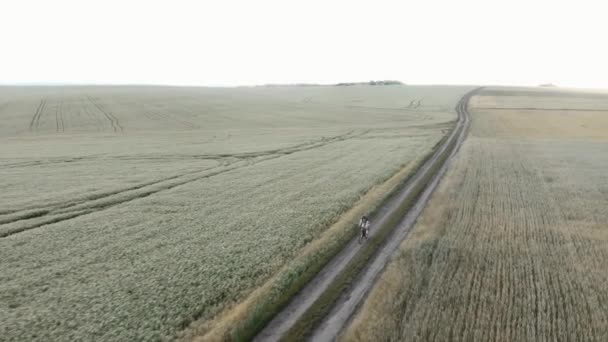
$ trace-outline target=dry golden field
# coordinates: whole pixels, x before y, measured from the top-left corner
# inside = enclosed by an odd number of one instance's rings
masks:
[[[468,137],[443,181],[411,234],[375,286],[363,307],[341,339],[346,341],[608,341],[608,149],[608,94],[530,89],[492,88],[483,91],[471,101],[472,126]]]

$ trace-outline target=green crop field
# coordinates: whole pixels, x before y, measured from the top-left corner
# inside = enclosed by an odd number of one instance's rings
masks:
[[[422,217],[370,294],[364,306],[342,337],[342,341],[604,341],[608,340],[608,204],[608,93],[543,89],[487,88],[471,100],[472,126],[468,137],[438,190],[433,196]]]
[[[456,117],[453,106],[470,87],[346,86],[218,88],[156,87],[90,87],[0,87],[0,339],[25,341],[112,340],[128,341],[188,338],[205,333],[209,322],[246,298],[271,278],[279,276],[311,241],[315,241],[353,205],[363,203],[363,211],[378,204],[382,198],[361,202],[367,192],[406,168],[405,178],[452,126]]]

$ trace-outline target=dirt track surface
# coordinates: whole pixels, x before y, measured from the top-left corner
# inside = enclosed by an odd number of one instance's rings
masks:
[[[392,212],[398,209],[400,203],[410,196],[418,182],[422,181],[428,173],[432,171],[435,164],[441,162],[440,157],[446,149],[450,148],[451,142],[457,140],[448,158],[431,179],[422,193],[394,230],[361,273],[351,288],[340,297],[331,310],[308,338],[312,341],[333,341],[347,324],[357,309],[361,304],[395,251],[410,231],[448,167],[453,157],[458,150],[467,133],[469,125],[469,116],[467,110],[467,105],[471,96],[480,89],[476,89],[466,94],[459,102],[456,107],[458,118],[457,124],[448,137],[434,153],[403,186],[378,212],[371,220],[370,235],[374,235],[378,230],[373,228],[379,227],[387,222]],[[279,341],[284,334],[292,327],[323,293],[346,267],[359,251],[360,246],[355,238],[322,269],[256,337],[253,341]]]

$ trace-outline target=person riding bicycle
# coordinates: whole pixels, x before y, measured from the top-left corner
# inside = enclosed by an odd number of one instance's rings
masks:
[[[359,226],[361,230],[361,235],[359,239],[359,243],[360,241],[361,243],[362,239],[368,239],[369,233],[370,221],[367,216],[364,215],[360,220],[359,222]]]

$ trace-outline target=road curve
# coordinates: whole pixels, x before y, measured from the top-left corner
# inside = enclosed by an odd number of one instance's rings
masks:
[[[397,225],[384,244],[369,261],[355,282],[340,298],[334,305],[329,313],[321,322],[313,332],[309,339],[313,341],[333,341],[347,324],[378,278],[393,253],[401,243],[413,226],[448,167],[453,157],[457,152],[467,133],[470,121],[467,109],[469,99],[480,89],[478,88],[464,95],[455,108],[458,115],[458,119],[456,125],[450,134],[433,154],[386,204],[371,218],[373,223],[370,232],[372,236],[379,230],[374,227],[381,226],[388,222],[392,212],[399,208],[400,204],[411,195],[419,182],[424,180],[437,164],[441,162],[441,156],[448,148],[453,147],[449,156],[428,183],[423,191],[409,210]],[[356,237],[340,252],[296,295],[282,311],[278,313],[252,341],[278,341],[303,315],[324,292],[347,266],[360,249]]]

